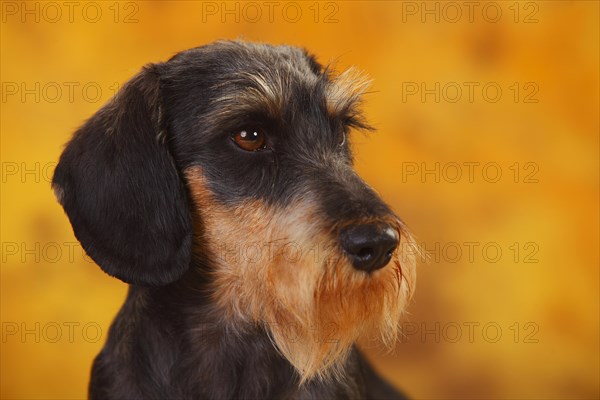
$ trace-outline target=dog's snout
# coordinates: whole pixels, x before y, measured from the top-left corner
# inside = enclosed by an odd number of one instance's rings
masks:
[[[399,243],[399,237],[397,231],[387,224],[362,224],[358,225],[352,225],[343,229],[340,235],[341,245],[343,249],[347,254],[355,268],[364,271],[371,272],[381,268],[387,265]]]

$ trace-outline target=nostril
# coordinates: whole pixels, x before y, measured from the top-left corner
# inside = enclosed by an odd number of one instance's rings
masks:
[[[373,249],[369,248],[361,248],[356,255],[359,257],[364,259],[368,258],[372,258],[374,256],[374,252]]]
[[[340,236],[341,246],[356,269],[367,271],[371,272],[383,267],[389,263],[398,244],[398,232],[386,224],[365,224],[361,225],[353,225],[346,228],[341,231]]]
[[[396,250],[398,245],[398,242],[396,237],[394,237],[393,243],[389,245],[387,252],[386,250],[386,255],[392,256]]]

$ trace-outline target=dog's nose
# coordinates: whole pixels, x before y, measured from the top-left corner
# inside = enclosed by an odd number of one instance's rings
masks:
[[[360,225],[352,225],[343,229],[340,236],[342,249],[343,248],[352,262],[354,268],[365,271],[371,272],[381,268],[387,265],[399,243],[399,239],[397,231],[387,224],[364,224]]]

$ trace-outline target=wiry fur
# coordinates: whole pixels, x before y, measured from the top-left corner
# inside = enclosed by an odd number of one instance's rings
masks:
[[[390,347],[395,341],[399,319],[413,291],[415,280],[414,242],[403,223],[353,169],[351,150],[346,136],[351,128],[368,128],[358,107],[369,82],[353,70],[337,75],[299,48],[238,42],[219,42],[180,53],[167,62],[147,66],[77,131],[62,155],[53,179],[53,187],[83,247],[105,272],[131,284],[127,299],[111,327],[106,344],[94,362],[89,395],[96,399],[247,399],[402,398],[374,373],[353,343],[362,335],[376,333]],[[340,244],[341,232],[349,226],[384,223],[402,239],[386,266],[367,272],[357,269]],[[253,152],[240,149],[231,138],[245,128],[267,133],[266,148]]]
[[[308,193],[283,210],[267,206],[259,201],[249,201],[232,208],[214,202],[199,167],[187,169],[186,176],[203,230],[210,233],[204,236],[203,250],[209,254],[216,266],[213,271],[213,300],[221,309],[226,317],[240,324],[251,323],[264,326],[283,355],[298,371],[302,381],[343,374],[343,363],[354,342],[364,333],[378,333],[386,345],[394,344],[397,332],[397,324],[414,285],[414,260],[409,256],[396,253],[390,266],[371,274],[354,270],[340,249],[332,233],[335,229],[327,226],[314,212],[314,201]]]
[[[367,75],[359,71],[356,68],[352,67],[342,73],[337,75],[329,69],[325,70],[329,76],[326,92],[327,111],[333,116],[342,115],[349,120],[355,120],[354,125],[361,128],[370,128],[362,116],[359,108],[363,96],[371,85],[372,81]]]

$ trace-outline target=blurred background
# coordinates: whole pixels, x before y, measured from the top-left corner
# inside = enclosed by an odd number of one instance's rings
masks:
[[[73,2],[2,1],[1,31],[1,322],[1,397],[8,399],[84,399],[92,360],[102,347],[109,324],[124,300],[126,285],[107,276],[85,256],[51,190],[50,179],[59,154],[74,130],[147,62],[166,60],[176,52],[227,37],[307,47],[323,63],[334,62],[340,70],[354,64],[374,78],[373,90],[366,98],[365,113],[379,132],[368,136],[354,135],[358,171],[409,224],[428,256],[420,262],[416,295],[403,324],[403,337],[391,355],[365,338],[363,345],[380,373],[415,399],[447,398],[518,399],[599,398],[599,3],[595,1],[402,2],[398,1],[306,2],[225,2],[177,1]]]

